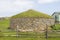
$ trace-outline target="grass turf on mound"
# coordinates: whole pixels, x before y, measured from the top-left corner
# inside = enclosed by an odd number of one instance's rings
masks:
[[[47,18],[53,18],[49,15],[45,14],[44,13],[33,10],[30,10],[23,12],[16,15],[12,16],[12,18],[16,18],[25,17],[36,17]]]

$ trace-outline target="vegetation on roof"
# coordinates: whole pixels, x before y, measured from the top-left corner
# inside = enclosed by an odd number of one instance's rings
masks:
[[[30,10],[23,12],[16,15],[12,16],[12,18],[16,18],[25,17],[37,17],[48,18],[53,18],[49,15],[45,14],[44,13],[33,10]]]

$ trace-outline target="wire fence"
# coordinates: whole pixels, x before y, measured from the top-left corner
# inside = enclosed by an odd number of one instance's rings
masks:
[[[5,37],[3,36],[8,37],[16,37],[19,38],[17,37],[26,38],[37,38],[35,37],[42,38],[47,38],[45,39],[56,37],[60,37],[60,30],[55,31],[57,30],[49,30],[48,32],[44,31],[43,33],[39,32],[18,32],[18,33],[15,31],[1,31],[0,33],[0,37]]]

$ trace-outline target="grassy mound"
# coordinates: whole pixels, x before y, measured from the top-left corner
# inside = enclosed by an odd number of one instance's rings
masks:
[[[40,12],[33,10],[29,10],[24,12],[23,12],[16,15],[12,16],[12,18],[16,18],[25,17],[37,17],[48,18],[52,18],[52,17],[48,15],[41,12]]]

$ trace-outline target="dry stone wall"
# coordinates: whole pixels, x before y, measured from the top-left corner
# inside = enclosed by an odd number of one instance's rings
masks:
[[[13,18],[9,21],[11,21],[10,25],[11,29],[16,29],[18,25],[18,30],[21,31],[38,31],[45,30],[46,29],[46,25],[47,25],[49,29],[51,25],[54,25],[54,19],[52,17],[51,19],[47,18]]]

